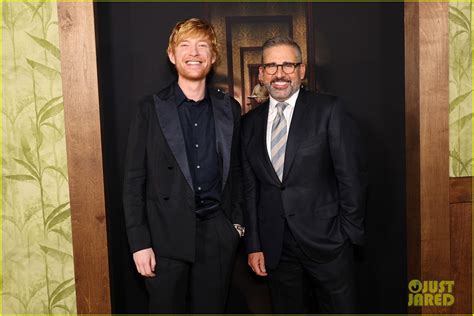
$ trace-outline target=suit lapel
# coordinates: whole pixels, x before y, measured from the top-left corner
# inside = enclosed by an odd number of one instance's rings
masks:
[[[194,191],[193,184],[188,161],[184,139],[177,109],[174,99],[174,93],[169,98],[162,100],[155,95],[154,98],[155,104],[155,108],[161,128],[168,144],[190,188]]]
[[[258,139],[258,146],[260,154],[262,158],[262,163],[272,181],[277,182],[275,183],[280,183],[280,180],[273,167],[273,165],[269,157],[269,154],[267,148],[266,135],[267,137],[267,128],[269,108],[269,101],[268,101],[260,106],[265,108],[259,113],[260,115],[257,128],[259,132],[256,136]]]
[[[222,159],[222,190],[224,189],[229,173],[231,149],[234,125],[233,114],[229,95],[218,94],[212,91],[211,94],[211,100],[214,119],[215,123],[216,141],[216,148],[219,155]]]
[[[305,91],[301,89],[296,102],[294,112],[292,118],[286,147],[284,164],[283,177],[283,181],[284,181],[291,168],[294,159],[300,142],[299,142],[303,137],[305,133],[304,116],[307,105],[307,99]]]

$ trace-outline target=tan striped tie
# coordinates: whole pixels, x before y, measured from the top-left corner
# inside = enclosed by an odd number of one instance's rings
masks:
[[[282,181],[283,173],[284,161],[286,145],[287,137],[287,123],[285,117],[283,113],[284,109],[289,105],[285,102],[279,102],[276,106],[277,110],[277,114],[273,121],[272,127],[271,146],[271,160],[275,171],[281,182]]]

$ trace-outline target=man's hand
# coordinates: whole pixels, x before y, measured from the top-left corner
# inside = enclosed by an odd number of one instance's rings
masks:
[[[262,276],[267,276],[265,265],[264,255],[263,252],[254,252],[256,253],[252,253],[248,254],[248,264],[257,275]]]
[[[133,254],[133,258],[136,265],[137,270],[142,276],[149,277],[153,277],[155,276],[154,269],[155,271],[156,262],[154,253],[151,247],[134,252]]]

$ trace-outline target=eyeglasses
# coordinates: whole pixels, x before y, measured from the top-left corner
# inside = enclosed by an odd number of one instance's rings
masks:
[[[284,62],[286,63],[279,64],[273,63],[263,64],[262,66],[265,72],[269,75],[273,75],[278,71],[278,67],[282,66],[282,71],[287,74],[291,74],[294,73],[295,69],[302,64],[301,62],[297,63],[290,63]]]

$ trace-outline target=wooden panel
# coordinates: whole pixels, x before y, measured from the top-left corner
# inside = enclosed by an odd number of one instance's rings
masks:
[[[455,281],[454,291],[455,303],[449,313],[459,313],[470,314],[472,311],[472,299],[471,295],[472,291],[472,203],[457,203],[450,205],[451,247],[451,259],[453,280]]]
[[[448,3],[405,3],[405,55],[406,117],[407,173],[407,202],[408,278],[423,280],[449,280],[451,276],[449,208],[449,167],[448,154],[449,150],[448,119],[448,106],[449,102],[448,77]],[[447,308],[433,307],[423,307],[420,309],[409,309],[410,312],[434,313],[447,312]]]
[[[446,279],[450,274],[450,230],[447,224],[449,217],[449,136],[448,132],[449,102],[449,75],[448,2],[443,3],[420,3],[419,15],[420,23],[420,44],[419,48],[420,60],[420,147],[421,183],[421,212],[422,224],[421,228],[422,252],[422,278],[427,280]]]
[[[461,177],[457,178],[450,178],[449,200],[450,204],[457,203],[463,203],[472,202],[472,177]]]
[[[111,313],[110,300],[106,225],[100,131],[98,87],[95,42],[93,3],[64,3],[58,3],[61,59],[68,165],[72,219],[73,243],[77,304],[77,313]]]

